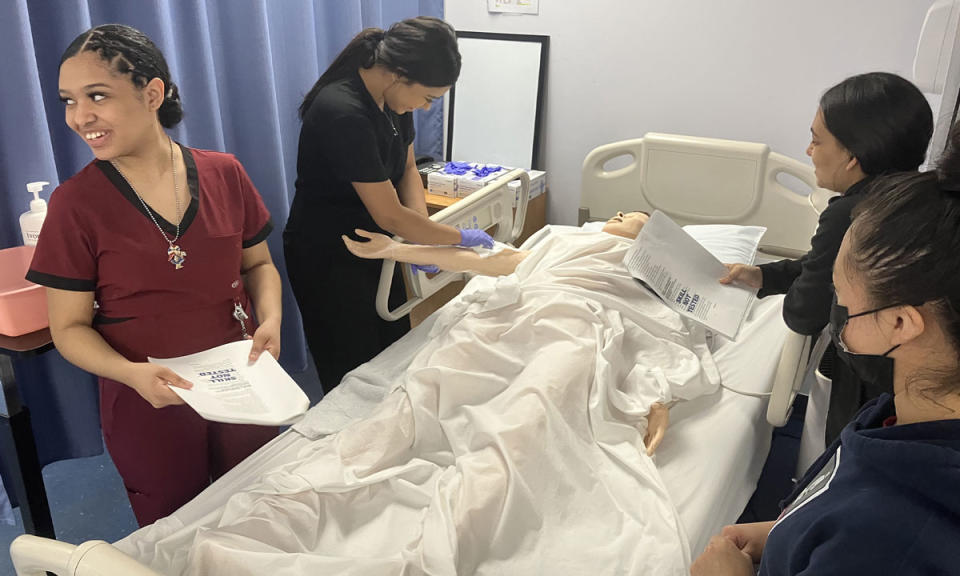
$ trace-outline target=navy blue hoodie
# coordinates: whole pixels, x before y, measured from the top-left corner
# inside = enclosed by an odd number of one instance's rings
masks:
[[[893,398],[885,394],[865,405],[854,421],[843,430],[840,438],[811,467],[790,496],[778,522],[770,533],[763,555],[759,574],[766,576],[797,575],[935,575],[960,574],[960,419],[902,425],[884,426],[884,422],[895,414]]]

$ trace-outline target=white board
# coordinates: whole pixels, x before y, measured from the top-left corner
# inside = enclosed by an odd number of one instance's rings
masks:
[[[522,41],[484,38],[460,37],[458,41],[462,59],[461,74],[454,89],[448,151],[450,160],[492,163],[514,168],[533,169],[538,97],[540,86],[542,44],[537,41]]]

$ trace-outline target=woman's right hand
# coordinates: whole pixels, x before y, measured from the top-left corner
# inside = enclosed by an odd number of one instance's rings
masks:
[[[752,523],[729,525],[724,527],[721,532],[721,536],[728,539],[740,550],[751,557],[755,563],[759,563],[769,534],[775,522],[759,522],[757,523]]]
[[[741,264],[724,264],[728,271],[727,275],[718,281],[722,284],[730,284],[734,283],[743,285],[754,289],[758,289],[762,288],[763,280],[763,275],[760,267]]]
[[[183,400],[168,387],[172,386],[185,389],[191,389],[193,384],[184,379],[168,368],[147,362],[148,363],[132,363],[125,383],[133,389],[155,408],[161,408],[167,406],[184,404]]]

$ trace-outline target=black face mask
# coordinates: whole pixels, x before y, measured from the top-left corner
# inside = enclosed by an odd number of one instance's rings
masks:
[[[898,305],[886,306],[852,315],[848,315],[848,309],[844,306],[839,305],[834,294],[830,316],[831,338],[836,348],[838,357],[850,368],[864,384],[872,385],[887,390],[892,391],[894,361],[888,355],[900,346],[894,346],[881,355],[861,354],[850,352],[842,340],[842,333],[848,320],[855,317],[869,315]]]

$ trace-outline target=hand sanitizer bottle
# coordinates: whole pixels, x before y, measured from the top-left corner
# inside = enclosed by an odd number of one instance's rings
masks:
[[[20,224],[24,245],[31,246],[36,245],[37,243],[47,210],[46,202],[40,198],[39,193],[50,182],[32,182],[27,184],[28,191],[34,195],[34,199],[30,203],[30,210],[20,215]]]

